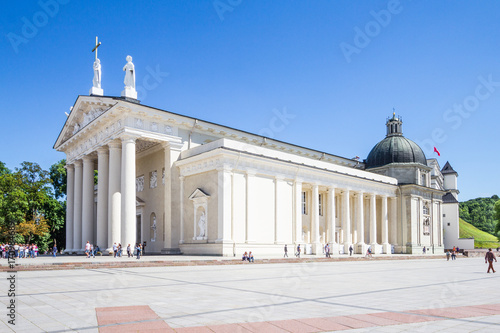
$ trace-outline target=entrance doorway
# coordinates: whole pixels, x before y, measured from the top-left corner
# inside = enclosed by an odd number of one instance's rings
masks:
[[[136,216],[136,243],[142,244],[142,214]],[[134,244],[133,244],[134,246],[136,245]]]

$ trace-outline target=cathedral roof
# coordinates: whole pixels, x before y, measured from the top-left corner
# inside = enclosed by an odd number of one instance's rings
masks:
[[[366,169],[380,167],[392,163],[418,163],[427,166],[427,161],[424,152],[416,143],[409,139],[405,138],[402,134],[402,119],[393,115],[393,117],[388,119],[386,124],[387,128],[387,134],[385,138],[374,146],[370,152],[366,160]]]

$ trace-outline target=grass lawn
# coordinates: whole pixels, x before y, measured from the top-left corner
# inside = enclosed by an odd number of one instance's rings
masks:
[[[460,220],[460,230],[459,234],[460,238],[469,238],[473,237],[475,240],[475,248],[495,248],[500,247],[500,243],[496,237],[486,232],[482,231],[478,229],[472,225],[461,219]]]

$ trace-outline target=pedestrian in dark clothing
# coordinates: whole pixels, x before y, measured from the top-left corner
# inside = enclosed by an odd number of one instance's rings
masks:
[[[496,272],[493,267],[493,259],[496,263],[497,261],[497,260],[491,248],[488,249],[490,250],[486,253],[485,258],[485,263],[489,263],[488,269],[487,273],[490,273],[490,268],[494,273]]]
[[[284,257],[288,257],[288,255],[287,252],[288,254],[287,246],[285,243],[284,250]]]
[[[349,255],[352,256],[353,249],[352,245],[350,245],[349,250]]]

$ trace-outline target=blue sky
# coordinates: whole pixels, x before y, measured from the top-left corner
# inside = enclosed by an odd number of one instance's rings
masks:
[[[119,96],[123,88],[125,57],[131,54],[136,68],[139,97],[144,104],[256,133],[262,133],[280,140],[350,158],[357,155],[365,159],[373,146],[385,136],[385,122],[394,107],[403,118],[403,134],[421,145],[428,158],[436,157],[442,167],[448,159],[459,175],[460,200],[500,194],[498,141],[500,134],[500,3],[492,1],[281,1],[236,0],[162,1],[91,1],[43,0],[39,1],[12,1],[4,3],[0,15],[2,41],[0,47],[3,67],[0,83],[1,90],[0,159],[12,170],[23,161],[34,161],[46,169],[65,156],[51,149],[66,119],[65,114],[79,95],[87,95],[92,84],[93,45],[97,35],[102,43],[99,49],[105,95]],[[269,131],[276,112],[291,114],[285,126]],[[441,151],[441,158],[431,151],[434,145]]]

